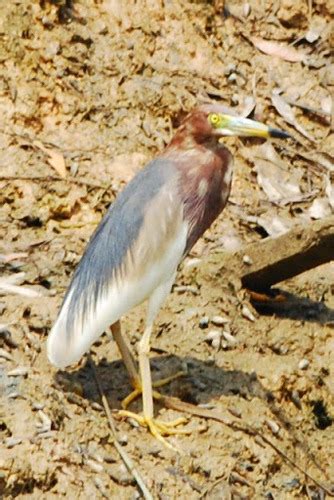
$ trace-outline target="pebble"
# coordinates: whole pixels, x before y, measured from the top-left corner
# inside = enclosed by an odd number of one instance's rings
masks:
[[[201,259],[199,258],[189,258],[188,260],[187,258],[184,264],[185,269],[186,268],[190,268],[194,267],[199,266],[200,262],[201,264]]]
[[[255,323],[256,319],[254,315],[247,306],[244,305],[242,308],[242,315],[247,319]]]
[[[25,367],[18,367],[8,372],[7,375],[10,377],[27,376],[29,369]]]
[[[99,473],[103,472],[104,471],[104,467],[100,464],[90,459],[87,459],[86,461],[86,465],[88,465],[94,472]]]
[[[174,287],[174,291],[180,293],[190,292],[191,293],[194,295],[198,295],[199,293],[198,289],[194,286],[188,285],[180,285]]]
[[[15,391],[8,394],[8,399],[15,399],[20,398],[25,399],[25,397],[21,395],[21,393],[17,391]]]
[[[227,331],[223,331],[222,335],[227,342],[232,345],[236,345],[238,342],[236,338],[228,332]]]
[[[209,317],[207,316],[202,317],[199,321],[199,327],[202,329],[204,329],[208,327],[209,323]]]
[[[45,404],[44,403],[34,402],[32,404],[32,410],[36,411],[39,410],[43,410],[45,406]]]
[[[92,409],[96,410],[97,411],[103,411],[104,409],[102,405],[97,402],[92,402],[91,405]]]
[[[211,318],[211,321],[214,325],[219,326],[225,325],[227,322],[228,324],[230,320],[221,316],[217,315],[216,315]]]
[[[109,475],[116,483],[124,486],[128,486],[134,483],[134,479],[123,464],[119,465],[120,464],[113,464],[107,468],[107,471]]]
[[[118,436],[118,442],[123,446],[125,446],[128,442],[128,438],[127,434],[122,434]]]
[[[269,419],[266,419],[265,422],[268,427],[272,432],[275,436],[276,435],[279,433],[280,428],[278,424],[274,421]]]
[[[43,54],[45,59],[50,60],[48,59],[53,59],[53,57],[59,53],[60,49],[60,45],[58,41],[53,41],[46,46],[44,50],[44,54]]]
[[[243,258],[243,263],[247,265],[252,265],[253,263],[252,259],[247,255],[244,255]]]
[[[309,366],[309,361],[307,359],[303,359],[299,361],[298,368],[301,370],[306,370]]]
[[[6,439],[5,440],[5,444],[7,448],[11,448],[18,444],[19,444],[23,441],[22,440],[21,438],[10,437]]]
[[[236,73],[231,73],[228,78],[227,77],[228,82],[232,82],[232,83],[236,82],[237,78],[237,77]]]
[[[52,421],[51,420],[42,410],[38,410],[38,413],[37,413],[40,420],[40,422],[36,424],[36,427],[39,429],[38,432],[41,433],[47,432],[51,430]]]
[[[210,330],[206,336],[206,342],[210,343],[212,347],[216,348],[214,349],[219,349],[221,345],[221,341],[222,333],[218,330]]]

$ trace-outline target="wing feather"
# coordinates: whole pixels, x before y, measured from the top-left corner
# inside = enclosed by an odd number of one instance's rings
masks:
[[[96,230],[77,268],[65,297],[58,318],[49,335],[47,345],[48,358],[54,365],[63,368],[79,360],[92,344],[108,327],[131,309],[149,297],[157,286],[170,278],[175,271],[185,252],[188,228],[183,217],[183,207],[178,194],[178,173],[172,164],[166,165],[166,161],[156,160],[150,164],[133,179],[112,205]]]

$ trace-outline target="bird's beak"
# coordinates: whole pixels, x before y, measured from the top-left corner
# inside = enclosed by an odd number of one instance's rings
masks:
[[[270,138],[268,137],[279,138],[287,138],[292,137],[288,133],[268,126],[262,123],[246,118],[222,114],[220,115],[220,123],[216,127],[218,135],[225,136],[234,136],[255,137]]]

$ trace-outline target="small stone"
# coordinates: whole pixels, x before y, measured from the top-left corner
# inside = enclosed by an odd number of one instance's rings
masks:
[[[128,486],[132,484],[134,484],[134,479],[123,464],[119,465],[120,464],[111,464],[107,469],[107,471],[111,478],[118,484],[119,484],[123,486]]]
[[[99,402],[92,402],[91,405],[92,409],[93,409],[97,411],[103,411],[103,406],[98,403]]]
[[[228,82],[232,83],[236,82],[237,78],[237,77],[236,73],[231,73],[228,78],[227,77]]]
[[[41,410],[43,410],[45,406],[45,404],[37,402],[33,402],[32,405],[32,410],[36,411]]]
[[[307,359],[303,359],[299,361],[298,368],[301,370],[306,370],[309,366],[309,361]]]
[[[103,472],[104,468],[102,465],[90,459],[89,458],[86,462],[86,466],[87,464],[94,472],[99,473]]]
[[[20,398],[25,399],[21,394],[20,392],[16,391],[12,392],[8,394],[8,399],[16,399]]]
[[[209,323],[209,317],[207,316],[203,317],[202,317],[199,322],[199,327],[202,329],[204,329],[208,327]]]
[[[173,290],[176,292],[181,293],[189,292],[193,294],[193,295],[197,295],[199,294],[198,290],[195,286],[187,285],[181,285],[179,286],[175,286]]]
[[[231,98],[231,100],[232,104],[236,106],[237,105],[239,104],[240,99],[238,94],[233,94]]]
[[[253,322],[257,321],[256,320],[255,316],[253,314],[247,306],[243,306],[241,311],[243,316],[247,319]]]
[[[269,419],[266,419],[265,423],[274,435],[278,434],[280,429],[279,425],[274,421]]]
[[[236,345],[238,342],[236,338],[228,332],[227,331],[223,331],[222,335],[227,342],[232,345]]]
[[[252,259],[247,255],[244,255],[243,258],[243,263],[247,265],[252,265],[253,263]]]
[[[20,438],[10,437],[6,439],[5,440],[5,444],[7,448],[12,448],[16,445],[21,443],[22,441],[22,439]]]
[[[128,441],[128,437],[127,434],[121,434],[118,438],[118,442],[123,446],[127,445]]]
[[[54,41],[46,45],[43,56],[47,60],[53,59],[53,57],[59,53],[60,49],[60,45],[58,41]]]
[[[185,268],[189,268],[198,267],[200,264],[201,263],[201,259],[199,258],[189,258],[185,260],[184,266]]]
[[[222,333],[218,330],[210,330],[206,336],[206,342],[208,342],[213,347],[218,350],[219,349],[221,345],[221,341]]]
[[[218,315],[216,315],[212,317],[211,320],[212,323],[217,326],[221,326],[227,323],[229,323],[229,319]]]

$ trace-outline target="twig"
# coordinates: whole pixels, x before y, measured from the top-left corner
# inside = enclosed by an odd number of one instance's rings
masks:
[[[108,402],[101,385],[95,368],[95,364],[91,356],[89,355],[89,359],[90,363],[94,376],[95,380],[108,421],[111,432],[114,439],[114,445],[119,454],[128,470],[133,476],[139,488],[142,493],[145,500],[153,500],[153,497],[149,491],[142,478],[135,466],[132,460],[122,447],[119,442],[117,438],[116,430],[110,408]]]
[[[74,178],[69,176],[65,177],[49,176],[0,176],[0,180],[3,181],[23,180],[30,181],[35,181],[56,182],[54,181],[71,182],[76,184],[98,189],[107,190],[110,186],[105,186],[94,182],[81,179]]]
[[[245,433],[252,436],[258,436],[286,461],[300,472],[307,478],[320,488],[331,497],[334,497],[334,492],[321,483],[306,471],[275,444],[261,432],[247,425],[243,425],[227,418],[215,411],[203,408],[201,408],[191,404],[183,402],[174,397],[162,396],[161,401],[166,407],[179,411],[184,412],[203,418],[215,420],[231,428]]]

